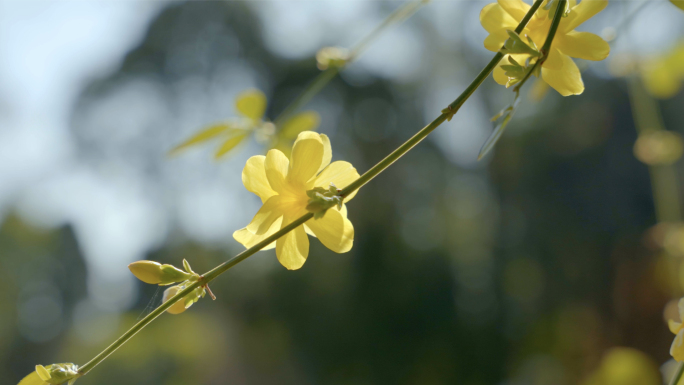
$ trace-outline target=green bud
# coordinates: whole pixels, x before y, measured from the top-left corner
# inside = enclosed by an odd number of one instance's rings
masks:
[[[337,47],[324,47],[318,51],[316,55],[317,65],[320,70],[325,70],[331,67],[336,68],[340,68],[346,65],[349,58],[349,54],[347,50],[343,48]]]
[[[35,369],[38,376],[43,381],[49,384],[56,385],[62,384],[68,382],[69,385],[72,385],[75,381],[81,375],[78,371],[78,366],[72,363],[63,363],[59,364],[54,364],[46,366],[36,365]]]
[[[128,267],[130,270],[137,278],[146,283],[151,284],[167,285],[191,279],[192,275],[177,268],[171,265],[165,264],[163,265],[157,262],[144,260],[131,263]]]
[[[183,312],[193,304],[199,300],[199,298],[204,297],[206,292],[204,287],[200,286],[184,297],[171,306],[167,311],[172,314],[179,314]],[[186,287],[185,283],[180,285],[173,286],[165,290],[163,297],[163,301],[165,302],[169,300],[185,288]]]

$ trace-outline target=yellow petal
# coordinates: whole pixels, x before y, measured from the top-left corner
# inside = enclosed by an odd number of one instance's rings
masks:
[[[224,123],[214,125],[202,130],[182,143],[175,147],[169,151],[169,155],[175,155],[185,149],[194,145],[202,143],[210,140],[218,136],[227,131],[231,128],[231,125]]]
[[[608,4],[608,0],[582,0],[579,4],[572,8],[567,18],[561,22],[561,30],[565,32],[572,31],[587,20],[594,16],[605,8]]]
[[[555,48],[551,50],[547,59],[543,64],[542,68],[545,68],[553,70],[558,70],[562,69],[564,63],[563,54],[559,50]]]
[[[184,299],[180,299],[171,306],[166,310],[171,314],[180,314],[186,310],[185,303]],[[179,286],[172,286],[164,291],[163,298],[162,302],[166,302],[176,295],[180,290]]]
[[[35,371],[25,377],[20,381],[18,385],[47,385],[47,383],[41,379],[37,372]]]
[[[506,85],[508,81],[508,77],[505,75],[505,71],[501,66],[508,62],[507,59],[508,55],[506,55],[499,63],[495,68],[493,71],[493,77],[496,82],[501,85]]]
[[[261,235],[267,232],[276,220],[282,217],[284,212],[283,208],[284,204],[282,196],[277,195],[268,199],[256,214],[252,220],[248,225],[246,229],[256,235]]]
[[[673,334],[677,334],[681,329],[682,327],[682,323],[674,321],[675,320],[668,320],[668,325],[669,329]]]
[[[267,101],[265,94],[257,89],[251,89],[240,93],[236,99],[236,109],[243,115],[254,120],[260,120],[265,112]]]
[[[521,0],[498,0],[498,4],[510,15],[516,20],[522,20],[531,7]]]
[[[287,176],[287,180],[304,185],[316,174],[322,163],[325,150],[321,136],[316,132],[306,131],[299,134],[293,146],[289,171]]]
[[[323,157],[321,163],[321,164],[317,172],[318,173],[330,164],[332,157],[332,151],[330,141],[327,135],[323,134],[320,134],[320,137],[323,143],[324,149]]]
[[[308,221],[307,224],[320,241],[329,249],[337,253],[343,253],[348,251],[353,247],[354,229],[352,223],[335,208],[328,210],[322,218]]]
[[[673,358],[679,362],[684,362],[684,329],[683,331],[678,332],[671,346],[670,353]]]
[[[295,270],[301,268],[305,262],[309,251],[309,239],[302,225],[293,230],[276,241],[276,255],[281,264],[286,268],[290,270]]]
[[[312,185],[311,188],[316,187],[320,187],[327,188],[333,182],[338,189],[343,189],[360,177],[359,173],[357,171],[349,162],[343,161],[337,161],[332,163],[327,167],[317,176]],[[345,200],[347,202],[353,198],[358,190],[350,194]]]
[[[278,194],[271,188],[267,178],[265,168],[265,156],[261,155],[255,156],[248,159],[242,173],[242,181],[247,190],[255,194],[261,198],[262,203],[267,201],[272,196]]]
[[[229,152],[241,143],[248,135],[250,131],[244,130],[240,130],[235,132],[234,136],[229,138],[224,141],[215,154],[215,160],[221,157]]]
[[[277,219],[265,233],[261,235],[257,235],[251,232],[245,228],[235,231],[233,234],[234,239],[240,243],[247,248],[250,248],[262,241],[276,232],[281,228],[282,217]],[[262,249],[263,250],[267,250],[275,248],[276,242],[272,242],[272,243]]]
[[[502,28],[497,30],[490,33],[484,41],[484,47],[488,50],[494,52],[498,52],[504,44],[509,37],[507,32],[507,28]]]
[[[557,46],[563,53],[572,57],[588,60],[598,61],[606,59],[610,52],[610,47],[608,43],[600,37],[592,33],[571,31],[558,39]]]
[[[285,179],[287,175],[289,163],[288,158],[279,150],[273,149],[268,151],[265,162],[265,170],[268,181],[272,189],[277,192],[282,193],[285,187]]]
[[[504,29],[509,29],[514,30],[519,23],[498,4],[492,3],[483,8],[480,14],[480,21],[482,25],[488,32],[492,33],[503,28]]]
[[[584,91],[584,87],[579,69],[569,56],[565,55],[560,55],[563,61],[563,65],[561,69],[555,70],[543,67],[542,70],[542,78],[553,88],[563,96],[578,95]]]
[[[320,123],[320,115],[314,111],[306,111],[293,116],[284,123],[279,134],[283,137],[289,139],[294,139],[301,131],[313,131],[317,129]]]
[[[671,3],[677,7],[683,10],[684,10],[684,0],[670,0]]]

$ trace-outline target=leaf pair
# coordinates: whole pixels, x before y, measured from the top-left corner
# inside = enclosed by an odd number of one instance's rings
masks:
[[[188,148],[217,138],[222,138],[222,142],[215,154],[216,159],[224,156],[239,145],[254,132],[258,141],[268,143],[270,148],[280,147],[281,142],[287,145],[301,132],[316,130],[320,122],[320,117],[315,111],[306,111],[295,115],[284,122],[279,130],[270,122],[264,122],[263,117],[268,103],[264,93],[254,88],[240,93],[235,102],[235,106],[242,119],[212,125],[199,132],[171,150],[168,155],[175,155]]]
[[[478,156],[478,160],[481,160],[487,153],[491,151],[501,137],[506,127],[515,113],[520,103],[519,93],[516,92],[514,102],[503,109],[490,120],[492,121],[501,120],[490,135],[483,145]]]

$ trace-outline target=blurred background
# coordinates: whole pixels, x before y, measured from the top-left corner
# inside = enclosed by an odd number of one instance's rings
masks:
[[[564,99],[553,90],[526,100],[492,154],[478,163],[477,153],[494,126],[488,119],[512,100],[513,94],[489,78],[453,119],[361,191],[348,210],[356,231],[354,249],[337,255],[312,238],[308,261],[300,271],[285,271],[271,250],[256,254],[211,284],[217,300],[203,299],[182,315],[161,317],[79,382],[85,384],[580,384],[659,384],[659,366],[668,361],[672,337],[663,318],[663,308],[683,292],[673,251],[662,247],[663,221],[677,222],[681,164],[647,166],[633,155],[637,132],[630,99],[640,75],[625,79],[612,63],[620,56],[639,61],[666,56],[684,35],[684,13],[663,0],[644,6],[639,1],[612,1],[606,10],[579,28],[613,39],[611,58],[601,63],[582,62],[585,94]],[[319,73],[313,56],[324,46],[352,47],[402,3],[398,1],[16,1],[0,1],[0,379],[14,385],[38,363],[70,362],[83,365],[161,301],[161,292],[134,279],[126,265],[134,260],[150,259],[179,266],[185,257],[197,272],[205,272],[243,250],[231,233],[247,224],[261,205],[258,198],[244,189],[240,175],[246,159],[265,150],[253,140],[217,162],[213,160],[214,145],[199,146],[172,158],[166,152],[203,127],[236,115],[233,98],[246,88],[258,88],[268,95],[267,117],[273,118]],[[348,160],[363,173],[433,118],[462,91],[493,55],[482,47],[486,34],[477,17],[487,1],[431,1],[403,24],[391,27],[305,107],[321,114],[320,132],[330,135],[334,160]],[[672,77],[668,98],[654,99],[665,128],[676,133],[684,130],[684,92],[679,92],[680,78]],[[658,171],[668,170],[670,198],[656,216]],[[639,373],[638,382],[597,381],[598,373]]]

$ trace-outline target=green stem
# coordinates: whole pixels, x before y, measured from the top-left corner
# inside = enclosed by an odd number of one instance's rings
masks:
[[[207,284],[221,274],[240,262],[254,254],[313,217],[310,213],[301,217],[284,227],[280,230],[262,241],[213,269],[204,275],[202,279],[191,284],[167,301],[163,303],[137,323],[126,332],[103,351],[84,365],[80,367],[79,372],[81,375],[85,375],[97,365],[120,347],[141,330],[174,304],[190,293],[199,286]]]
[[[684,362],[679,362],[678,365],[677,370],[669,383],[669,385],[677,385],[682,377],[684,373]]]
[[[536,70],[539,67],[545,62],[550,54],[551,46],[566,8],[567,0],[561,0],[556,8],[554,16],[545,41],[541,49],[542,56],[537,60],[527,72],[521,81],[518,83],[514,89],[517,94],[521,88]]]
[[[349,51],[349,56],[343,66],[331,67],[323,71],[312,81],[309,84],[274,120],[275,127],[280,127],[282,123],[296,111],[302,107],[312,99],[317,94],[345,67],[356,60],[369,45],[374,40],[379,36],[382,31],[394,24],[400,23],[405,20],[417,11],[424,4],[428,2],[425,0],[415,0],[407,3],[396,10],[383,20],[371,33],[367,35]]]
[[[649,165],[649,170],[652,187],[657,222],[681,222],[681,204],[679,194],[678,179],[676,169],[671,165]],[[646,91],[636,76],[628,80],[630,101],[633,117],[638,134],[642,135],[651,132],[665,130],[658,104]]]
[[[79,371],[82,375],[86,374],[120,347],[141,330],[174,304],[190,293],[199,286],[207,284],[237,264],[254,254],[304,223],[313,217],[313,213],[307,213],[260,242],[220,265],[203,275],[203,279],[193,283],[162,304],[137,323],[98,355],[81,367]],[[344,197],[363,186],[425,138],[431,132],[456,112],[448,109],[455,105],[460,107],[491,72],[503,55],[500,51],[490,62],[471,84],[439,117],[422,129],[405,143],[347,187],[338,195]],[[536,0],[533,5],[516,29],[518,33],[523,30],[529,20],[544,0]]]
[[[503,52],[499,51],[492,59],[476,78],[455,101],[450,104],[447,109],[451,111],[450,117],[448,115],[448,121],[456,113],[465,102],[491,73],[505,55]],[[515,31],[518,35],[522,32],[536,11],[541,5],[543,1],[536,0],[533,4],[530,9],[516,28]]]

